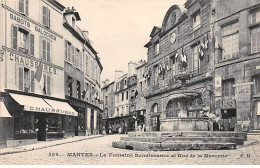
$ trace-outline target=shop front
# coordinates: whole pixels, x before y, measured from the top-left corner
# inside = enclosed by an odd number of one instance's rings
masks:
[[[69,127],[75,127],[75,120],[77,119],[78,113],[63,99],[54,98],[50,97],[27,93],[23,93],[15,91],[7,94],[5,98],[7,102],[7,111],[11,114],[12,118],[12,122],[7,124],[7,130],[12,131],[13,135],[7,141],[7,146],[15,146],[20,145],[16,143],[31,143],[28,141],[45,141],[48,139],[56,139],[63,138],[67,137],[67,131]]]

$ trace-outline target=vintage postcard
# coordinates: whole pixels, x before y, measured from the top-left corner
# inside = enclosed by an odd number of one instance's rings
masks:
[[[94,0],[1,0],[0,9],[0,165],[260,165],[260,0]]]

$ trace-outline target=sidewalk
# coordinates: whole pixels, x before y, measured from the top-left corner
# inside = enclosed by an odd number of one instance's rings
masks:
[[[90,136],[78,136],[72,137],[65,139],[43,142],[39,142],[39,143],[22,146],[20,146],[13,148],[8,148],[0,149],[0,155],[3,155],[17,153],[25,152],[35,150],[46,148],[59,145],[76,142],[85,140],[92,139],[96,138],[103,137],[103,135],[92,135]]]

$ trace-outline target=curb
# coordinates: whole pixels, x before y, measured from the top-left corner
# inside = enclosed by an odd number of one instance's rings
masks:
[[[34,147],[26,149],[14,149],[12,148],[13,151],[1,152],[0,151],[0,156],[3,155],[18,153],[26,152],[36,150],[42,149],[55,146],[66,144],[77,142],[83,141],[84,140],[88,140],[97,138],[104,137],[104,135],[97,135],[99,136],[92,137],[88,137],[80,139],[70,141],[53,144],[47,145],[46,146]]]

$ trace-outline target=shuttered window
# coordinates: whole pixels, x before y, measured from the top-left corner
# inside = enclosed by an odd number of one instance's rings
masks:
[[[51,52],[51,43],[48,41],[44,39],[43,38],[41,42],[42,44],[42,48],[41,46],[42,53],[41,51],[42,55],[42,59],[47,61],[50,62]]]
[[[13,49],[17,49],[17,36],[18,28],[16,26],[12,26],[12,33],[13,31],[12,36],[12,47]]]
[[[34,56],[34,35],[32,34],[30,34],[30,55]]]
[[[49,11],[48,7],[43,6],[42,9],[42,24],[48,27],[50,27],[50,9]]]
[[[71,59],[70,59],[72,64],[75,64],[75,50],[73,45],[71,45],[71,51],[70,49],[71,54],[69,55],[71,55]]]
[[[22,90],[22,92],[24,88],[23,79],[23,71],[24,71],[23,67],[19,67],[19,90]]]
[[[28,5],[28,0],[19,0],[19,12],[20,12],[28,16],[28,9],[29,3]]]
[[[34,71],[31,71],[31,85],[30,89],[31,87],[31,92],[35,92],[35,84],[34,79],[35,81],[34,77],[34,73],[35,75]]]
[[[44,85],[43,92],[46,92],[44,94],[48,95],[49,97],[51,94],[51,77],[48,75],[44,74],[43,76],[44,80]]]
[[[225,80],[223,81],[222,94],[223,97],[231,97],[235,96],[235,89],[233,85],[234,85],[234,79],[227,79],[229,80]]]

